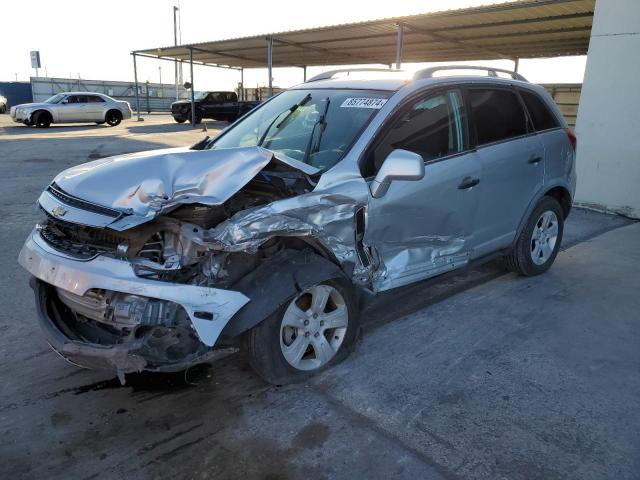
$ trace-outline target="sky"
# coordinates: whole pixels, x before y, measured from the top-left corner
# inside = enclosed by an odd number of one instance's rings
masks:
[[[173,5],[179,6],[182,44],[191,43],[374,19],[502,2],[497,0],[323,0],[317,3],[306,0],[241,0],[233,3],[210,0],[0,0],[0,81],[26,80],[36,72],[30,65],[29,51],[40,50],[42,66],[39,76],[109,80],[133,81],[131,50],[173,45]],[[582,82],[587,57],[564,57],[553,59],[521,60],[519,71],[531,81],[539,83],[563,82],[574,83]],[[239,80],[239,72],[222,69],[196,66],[194,73],[196,90],[233,89]],[[138,59],[138,81],[158,82],[161,75],[163,83],[174,83],[173,65],[169,62],[146,59]],[[303,82],[302,70],[295,68],[279,68],[274,70],[274,85],[285,88]],[[245,87],[267,84],[266,69],[245,70]],[[505,60],[468,63],[513,69],[513,62]],[[405,70],[415,70],[431,64],[402,64]],[[329,68],[308,67],[308,77]]]

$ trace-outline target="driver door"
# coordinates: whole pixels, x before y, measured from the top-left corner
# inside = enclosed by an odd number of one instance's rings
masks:
[[[58,117],[60,122],[76,122],[86,120],[86,95],[68,95],[58,107]]]
[[[421,180],[413,181],[394,180],[381,198],[369,198],[364,243],[373,249],[380,264],[373,281],[374,291],[382,291],[412,283],[467,264],[474,245],[474,217],[478,207],[481,169],[477,154],[468,147],[467,120],[460,89],[449,89],[427,94],[410,103],[391,124],[366,157],[375,174],[392,150],[401,149],[419,154],[425,162],[425,175]]]

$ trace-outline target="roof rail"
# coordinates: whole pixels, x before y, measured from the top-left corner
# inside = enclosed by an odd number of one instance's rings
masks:
[[[338,69],[325,72],[319,74],[306,81],[305,83],[313,82],[321,80],[330,79],[336,75],[340,73],[363,72],[389,72],[393,73],[402,72],[402,70],[394,70],[386,68],[349,68],[345,69]]]
[[[497,72],[504,73],[510,75],[512,79],[527,82],[526,78],[516,72],[503,69],[488,67],[457,65],[450,65],[448,66],[437,66],[424,69],[417,71],[414,75],[414,80],[432,78],[434,73],[443,70],[475,70],[486,71],[489,77],[498,77]]]

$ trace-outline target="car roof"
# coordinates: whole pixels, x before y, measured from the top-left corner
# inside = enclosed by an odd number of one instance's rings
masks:
[[[112,98],[107,95],[99,92],[78,91],[72,91],[74,92],[59,92],[60,94],[71,95],[71,94],[76,95],[95,95],[103,97]]]

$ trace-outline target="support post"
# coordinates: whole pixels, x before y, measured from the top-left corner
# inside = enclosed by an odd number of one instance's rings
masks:
[[[176,101],[180,100],[179,99],[179,85],[178,64],[178,60],[175,60],[174,63],[175,87],[175,91]],[[177,26],[177,17],[176,15],[178,10],[178,6],[173,6],[173,12],[174,34],[174,45],[176,46],[178,45]]]
[[[519,65],[519,57],[516,57],[514,60],[514,72],[518,73]]]
[[[150,102],[149,83],[148,79],[145,84],[146,94],[147,113],[149,114],[151,113]]]
[[[307,78],[307,66],[303,66],[302,69],[303,67],[303,82],[306,82]]]
[[[404,26],[403,22],[397,22],[397,32],[396,55],[396,69],[401,69],[402,60],[403,38],[404,30]]]
[[[196,125],[195,101],[194,81],[193,64],[193,49],[189,48],[190,73],[191,85],[191,122],[193,127],[197,126]]]
[[[142,121],[140,114],[140,109],[139,94],[138,89],[139,91],[138,83],[137,70],[136,55],[137,54],[133,53],[134,79],[135,86],[134,87],[135,91],[136,105],[137,121]]]
[[[243,101],[245,100],[244,96],[244,68],[241,68],[240,71],[240,100]]]
[[[268,80],[268,93],[270,98],[273,94],[272,77],[272,64],[273,44],[273,40],[272,36],[267,36],[267,58]]]

